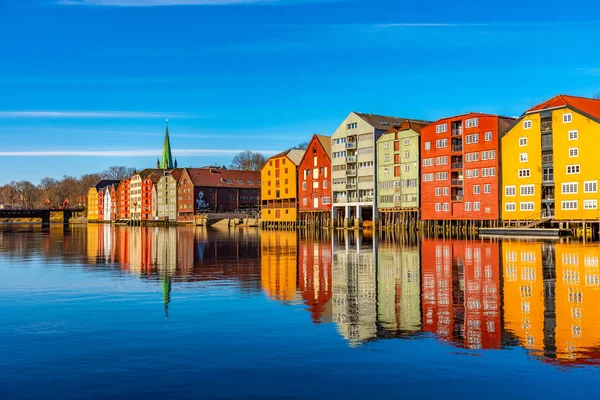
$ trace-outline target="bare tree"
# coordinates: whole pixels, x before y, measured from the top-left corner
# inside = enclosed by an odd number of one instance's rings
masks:
[[[255,171],[259,171],[266,162],[266,158],[262,154],[250,151],[251,150],[245,150],[234,157],[230,165],[230,169],[236,170]]]
[[[18,201],[20,206],[24,208],[33,208],[38,199],[40,190],[34,185],[28,181],[15,182],[14,186],[18,194]]]
[[[308,146],[309,142],[302,142],[290,148],[293,149],[306,150]]]
[[[137,169],[133,168],[122,166],[112,166],[105,170],[102,174],[103,178],[107,179],[116,180],[120,180],[128,178],[135,174],[136,170]]]

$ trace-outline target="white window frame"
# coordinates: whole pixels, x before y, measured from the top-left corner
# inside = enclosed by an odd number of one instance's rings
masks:
[[[573,158],[578,157],[578,147],[573,147],[575,148],[569,148],[569,158]]]
[[[513,212],[516,211],[516,203],[514,202],[509,202],[505,203],[505,211],[509,212]]]
[[[597,193],[597,191],[598,181],[596,180],[592,181],[584,181],[584,193]]]
[[[530,169],[526,168],[527,169],[519,169],[518,172],[519,178],[529,178],[530,176]]]
[[[470,212],[471,210],[471,202],[465,202],[465,210],[466,212]]]
[[[578,192],[578,182],[565,182],[561,184],[561,194],[577,194]]]
[[[532,127],[532,121],[530,120],[524,120],[523,123],[523,129],[531,129]]]
[[[508,197],[512,197],[516,196],[516,185],[508,185],[510,186],[505,186],[505,196]]]
[[[584,209],[591,210],[595,210],[598,208],[597,205],[597,199],[585,199],[584,202]]]
[[[520,185],[520,196],[527,197],[534,196],[535,194],[535,187],[533,184],[530,184],[526,185]]]
[[[437,212],[441,212],[442,208],[442,204],[440,203],[436,203],[435,206],[435,211]]]
[[[572,121],[572,113],[566,113],[562,115],[563,124],[567,123],[571,123]]]
[[[580,174],[580,164],[574,164],[570,165],[567,165],[566,168],[566,174],[569,175],[573,175]],[[575,173],[575,169],[577,170]],[[570,171],[571,169],[571,173]]]
[[[520,211],[535,211],[535,202],[520,202]],[[530,206],[532,207],[529,207]]]
[[[491,184],[484,184],[484,194],[491,194]]]
[[[480,194],[480,189],[481,189],[480,185],[474,185],[473,188],[473,194]]]
[[[473,203],[473,211],[480,211],[481,209],[481,203],[478,201]]]
[[[441,187],[436,187],[435,190],[435,196],[441,196]]]
[[[568,140],[577,140],[578,138],[578,130],[570,130],[568,133]]]
[[[576,200],[566,200],[561,202],[561,210],[578,210],[578,201]],[[574,206],[574,207],[571,206],[575,205]]]
[[[521,163],[526,162],[528,162],[528,153],[520,153],[520,161]]]
[[[426,149],[424,150],[430,150],[431,148],[431,143],[430,141],[426,141],[425,144],[424,148]]]
[[[519,146],[522,147],[527,146],[528,138],[526,137],[520,137],[519,140]]]
[[[444,212],[448,212],[449,210],[449,203],[443,203],[443,210]]]

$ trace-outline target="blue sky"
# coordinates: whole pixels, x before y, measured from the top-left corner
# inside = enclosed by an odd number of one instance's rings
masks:
[[[512,0],[499,1],[477,0],[324,1],[282,0],[0,0],[0,164],[0,185],[11,180],[29,179],[36,184],[43,176],[81,175],[117,164],[141,168],[154,166],[161,149],[165,121],[168,117],[174,151],[181,166],[228,164],[235,151],[249,149],[275,153],[310,138],[313,133],[331,134],[351,110],[431,120],[468,111],[478,111],[517,116],[530,106],[560,93],[591,96],[600,91],[600,18],[593,11],[598,9],[594,1]]]

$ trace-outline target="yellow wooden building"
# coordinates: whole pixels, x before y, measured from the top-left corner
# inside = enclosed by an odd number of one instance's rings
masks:
[[[297,185],[298,179],[297,172],[297,168],[304,154],[304,150],[291,149],[274,156],[267,161],[261,170],[261,197],[262,201],[261,212],[262,223],[267,226],[270,224],[274,225],[295,224],[298,216],[297,191]]]
[[[598,182],[600,175],[600,164],[597,159],[597,152],[600,147],[600,100],[560,95],[526,111],[501,137],[502,166],[502,220],[540,220],[552,218],[557,221],[596,221],[600,220]]]
[[[97,187],[93,186],[88,190],[87,203],[87,217],[88,221],[93,221],[97,222],[99,217],[98,216],[99,212],[98,197],[98,192]]]

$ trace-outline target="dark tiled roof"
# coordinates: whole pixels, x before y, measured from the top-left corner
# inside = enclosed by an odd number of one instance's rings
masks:
[[[216,187],[260,189],[259,182],[261,178],[261,174],[260,171],[247,171],[220,169],[199,168],[186,168],[187,171],[194,186]]]
[[[401,126],[405,121],[409,120],[417,122],[425,123],[429,123],[428,121],[412,119],[399,117],[395,117],[385,116],[373,114],[369,114],[354,112],[361,118],[371,125],[377,130],[381,130],[388,131],[392,128]]]
[[[118,180],[111,180],[105,179],[100,181],[93,186],[94,187],[97,189],[101,189],[114,184],[118,184],[121,182]]]

